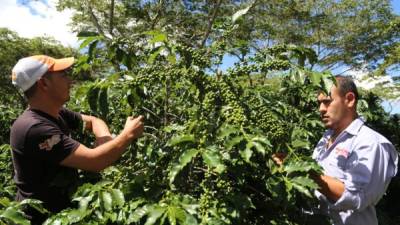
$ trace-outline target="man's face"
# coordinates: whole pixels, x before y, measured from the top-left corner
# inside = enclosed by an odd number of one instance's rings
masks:
[[[53,72],[49,74],[48,79],[50,83],[49,87],[49,91],[51,94],[54,100],[62,104],[63,104],[68,101],[70,97],[69,95],[70,89],[72,86],[72,78],[70,78],[68,72],[66,71],[56,71],[58,72]]]
[[[337,87],[333,86],[331,89],[330,95],[328,96],[321,92],[318,96],[319,110],[321,117],[321,119],[327,129],[339,130],[343,128],[344,117],[345,118],[349,115],[347,109],[348,109],[346,104],[345,97],[340,95]]]

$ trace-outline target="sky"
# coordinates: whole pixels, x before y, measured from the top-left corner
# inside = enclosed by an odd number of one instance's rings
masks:
[[[62,12],[58,12],[55,7],[56,0],[0,0],[0,27],[5,27],[18,33],[19,36],[29,38],[41,36],[46,36],[53,37],[64,45],[74,47],[78,47],[78,40],[75,34],[71,33],[68,24],[72,15],[72,11],[68,10]]]
[[[0,0],[0,27],[5,27],[18,33],[19,36],[29,38],[41,36],[46,36],[53,37],[65,46],[75,47],[79,46],[76,34],[72,33],[71,29],[68,25],[71,21],[72,11],[66,10],[58,12],[55,7],[57,0]],[[385,101],[383,104],[386,110],[392,113],[400,113],[400,101],[392,102]],[[234,61],[233,57],[226,57],[223,61],[221,68],[223,70],[233,65]],[[400,16],[400,0],[391,0],[394,11]],[[377,81],[368,81],[370,82],[358,83],[359,86],[368,87]],[[351,71],[352,75],[362,75],[362,71]],[[386,79],[391,79],[387,77]]]
[[[392,6],[395,12],[399,15],[400,15],[400,0],[391,0],[392,4]]]

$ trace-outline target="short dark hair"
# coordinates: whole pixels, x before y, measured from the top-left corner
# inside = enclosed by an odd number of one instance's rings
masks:
[[[37,86],[37,82],[35,82],[31,87],[24,92],[24,97],[25,95],[26,100],[30,99],[34,94],[36,92]]]
[[[336,76],[335,77],[337,82],[337,86],[339,91],[339,93],[341,96],[345,96],[348,92],[350,92],[354,93],[355,97],[356,103],[358,102],[359,96],[357,88],[352,77],[348,76],[344,76],[338,75]]]
[[[37,82],[35,82],[31,87],[24,92],[24,97],[25,95],[26,100],[30,99],[35,93],[37,89]],[[49,77],[49,73],[47,72],[43,75],[41,76],[47,78]]]

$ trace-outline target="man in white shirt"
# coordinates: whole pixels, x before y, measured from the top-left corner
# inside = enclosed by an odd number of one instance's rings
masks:
[[[323,169],[323,175],[312,174],[312,178],[317,182],[320,187],[316,194],[320,202],[320,210],[331,218],[335,225],[378,225],[375,206],[384,194],[392,178],[396,175],[397,169],[398,154],[391,142],[380,134],[365,125],[363,120],[358,115],[356,110],[358,98],[358,94],[356,86],[350,77],[336,76],[337,86],[332,87],[328,95],[322,93],[318,93],[319,110],[322,120],[327,130],[317,145],[312,156]],[[283,156],[276,154],[274,160],[282,163]]]

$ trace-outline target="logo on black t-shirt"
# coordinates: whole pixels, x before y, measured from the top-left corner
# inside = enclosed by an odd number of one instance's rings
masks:
[[[39,144],[39,148],[43,150],[43,149],[47,151],[50,151],[53,147],[55,145],[60,142],[61,139],[59,134],[55,135],[54,135],[50,138],[46,140],[42,143]]]

